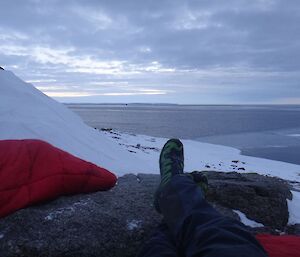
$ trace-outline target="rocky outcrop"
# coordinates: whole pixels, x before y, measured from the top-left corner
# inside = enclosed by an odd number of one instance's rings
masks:
[[[5,69],[0,66],[0,70],[4,70]]]
[[[217,172],[206,172],[210,182],[210,186],[207,197],[208,201],[216,202],[221,205],[230,208],[239,210],[246,214],[248,218],[268,226],[282,230],[287,225],[289,214],[286,199],[292,199],[292,195],[286,182],[277,178],[263,176],[256,174],[242,174],[234,172],[227,173]]]
[[[159,181],[159,175],[127,175],[120,178],[116,187],[109,191],[90,194],[62,197],[54,201],[24,209],[0,220],[0,257],[25,256],[47,256],[56,257],[79,256],[83,257],[94,256],[135,256],[137,250],[161,220],[161,216],[154,211],[153,204],[153,193]],[[209,172],[208,174],[210,185],[207,198],[219,211],[228,216],[238,219],[238,215],[232,212],[231,208],[244,212],[248,217],[269,226],[263,229],[273,232],[278,228],[283,230],[287,221],[288,213],[285,199],[291,197],[289,187],[284,181],[255,174],[248,174]],[[294,227],[289,229],[296,231]]]

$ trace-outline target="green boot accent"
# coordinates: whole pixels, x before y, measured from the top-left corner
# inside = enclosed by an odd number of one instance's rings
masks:
[[[160,209],[158,205],[158,197],[160,193],[167,184],[168,184],[172,177],[178,174],[183,174],[184,162],[184,160],[183,145],[179,139],[169,139],[165,144],[161,151],[159,161],[161,180],[160,184],[157,190],[156,191],[154,198],[154,205],[157,211],[160,212]]]
[[[207,176],[200,171],[194,171],[190,173],[189,174],[193,179],[196,184],[201,188],[204,194],[204,196],[205,196],[208,190],[208,181]]]

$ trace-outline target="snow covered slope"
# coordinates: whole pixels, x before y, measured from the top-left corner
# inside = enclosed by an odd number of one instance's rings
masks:
[[[117,143],[84,124],[80,118],[64,106],[45,95],[30,84],[26,83],[9,71],[0,70],[0,140],[7,139],[27,139],[31,138],[44,140],[50,143],[83,159],[94,163],[110,170],[116,174],[120,175],[131,172],[137,172],[136,167],[136,163],[142,163],[137,156],[134,156],[127,151],[121,148]],[[154,167],[149,167],[144,162],[143,171],[151,172]]]

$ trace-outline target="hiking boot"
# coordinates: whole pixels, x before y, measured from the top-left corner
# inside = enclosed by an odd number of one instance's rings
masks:
[[[165,144],[162,150],[161,151],[159,161],[161,180],[160,184],[155,194],[154,204],[157,211],[160,212],[160,210],[158,204],[158,197],[160,193],[163,189],[168,183],[171,179],[174,176],[178,174],[183,174],[184,162],[183,145],[179,139],[169,139]]]
[[[161,178],[161,185],[163,186],[169,182],[172,176],[183,173],[184,163],[183,145],[179,139],[169,139],[165,144],[160,154],[159,162]]]
[[[208,190],[208,181],[207,176],[202,172],[198,171],[194,171],[188,174],[193,178],[193,179],[196,184],[201,188],[204,194],[204,196],[205,196]]]

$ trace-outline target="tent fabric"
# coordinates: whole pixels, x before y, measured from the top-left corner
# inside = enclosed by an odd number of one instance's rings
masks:
[[[261,244],[264,248],[268,254],[269,257],[300,257],[300,236],[286,235],[277,236],[273,235],[263,234],[259,234],[255,236],[257,237],[256,238]]]
[[[64,195],[80,193],[85,193],[111,189],[116,183],[117,179],[115,175],[106,169],[97,166],[91,163],[78,158],[43,141],[37,140],[26,139],[24,140],[0,140],[0,217],[3,217],[19,209]]]

